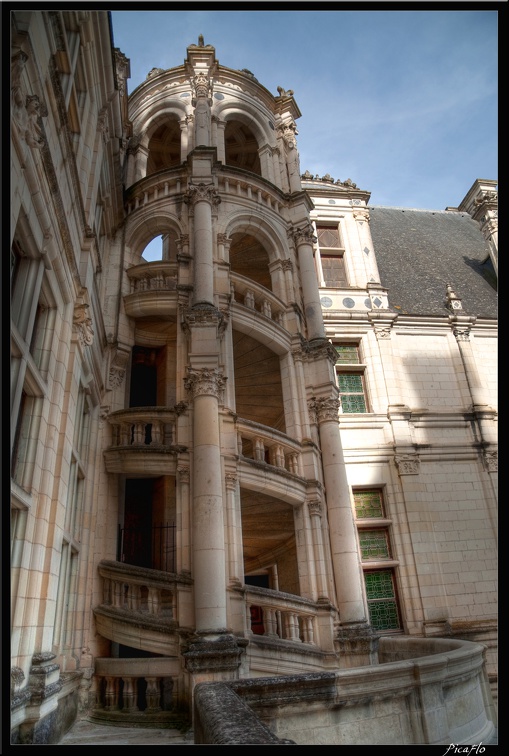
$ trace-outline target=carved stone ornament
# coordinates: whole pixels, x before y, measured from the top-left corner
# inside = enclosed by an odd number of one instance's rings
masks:
[[[215,397],[220,401],[227,380],[218,369],[203,368],[198,370],[191,369],[188,374],[184,379],[186,390],[194,397],[206,395]]]
[[[457,327],[452,329],[455,337],[458,342],[462,341],[467,342],[470,340],[470,327]]]
[[[288,89],[290,90],[286,90],[280,86],[277,86],[277,90],[279,94],[280,97],[292,97],[294,94],[294,90]]]
[[[395,455],[395,462],[397,466],[399,475],[414,475],[419,474],[420,468],[420,462],[419,458],[416,454],[414,455]]]
[[[182,327],[185,332],[189,334],[191,326],[200,325],[215,324],[217,328],[217,332],[218,336],[223,336],[229,321],[229,315],[227,311],[218,309],[211,305],[200,305],[192,307],[182,307]]]
[[[40,120],[42,116],[46,117],[48,113],[46,108],[36,94],[26,95],[23,90],[21,83],[22,74],[29,56],[20,50],[16,55],[11,58],[11,113],[13,122],[19,135],[31,148],[40,149],[47,143]]]
[[[353,215],[355,220],[362,223],[363,221],[369,222],[370,218],[368,210],[361,209],[359,210],[354,211]]]
[[[126,350],[120,350],[114,347],[109,368],[108,381],[109,387],[112,391],[122,385],[125,375],[126,369],[129,359],[130,353]]]
[[[237,481],[237,475],[234,473],[226,473],[225,476],[226,489],[233,491],[236,489]]]
[[[378,328],[375,327],[375,334],[377,339],[390,339],[391,337],[391,329],[390,327],[386,327]]]
[[[149,79],[164,72],[165,69],[160,68],[156,67],[153,67],[148,73],[146,78]]]
[[[318,423],[333,421],[338,422],[338,416],[340,405],[340,400],[334,397],[317,399],[314,397],[308,401],[308,407],[310,411],[315,417]]]
[[[80,342],[82,346],[90,346],[93,342],[94,332],[92,326],[92,320],[88,314],[89,305],[85,303],[77,303],[74,308],[73,321],[73,326],[78,336]]]
[[[278,126],[278,130],[284,141],[286,145],[289,149],[295,149],[297,145],[296,136],[298,133],[296,125],[293,121],[288,122]]]
[[[179,480],[181,484],[189,484],[190,480],[190,471],[189,467],[185,466],[179,466],[178,465],[177,470],[179,476]]]
[[[320,500],[316,499],[307,502],[308,510],[310,515],[316,515],[321,517],[322,513],[322,504]]]
[[[484,453],[484,459],[485,467],[488,472],[498,472],[498,451],[489,451],[485,450]]]
[[[193,78],[191,83],[193,88],[196,99],[201,98],[205,98],[210,99],[212,95],[212,81],[203,71],[199,73]]]
[[[292,260],[288,258],[289,259],[285,259],[281,262],[283,271],[290,271],[290,273],[293,269],[293,265]]]
[[[134,154],[139,147],[142,141],[144,135],[143,133],[139,133],[133,135],[129,140],[128,144],[127,149],[128,154]]]
[[[221,198],[217,192],[214,184],[207,184],[201,183],[196,185],[194,184],[189,185],[188,190],[184,196],[184,202],[187,204],[193,204],[199,201],[206,201],[215,206],[221,202]]]
[[[126,92],[126,88],[125,83],[130,74],[129,71],[129,60],[118,48],[114,48],[115,71],[117,87],[122,97]]]
[[[14,694],[15,690],[19,688],[22,684],[25,679],[25,676],[22,669],[19,667],[15,666],[10,669],[11,683],[11,695]]]
[[[295,243],[298,245],[302,243],[312,244],[318,240],[314,235],[314,230],[312,224],[309,222],[299,228],[293,229],[292,233]]]
[[[98,115],[98,121],[97,128],[101,133],[104,144],[108,142],[110,137],[107,112],[107,108],[105,107],[101,109]]]

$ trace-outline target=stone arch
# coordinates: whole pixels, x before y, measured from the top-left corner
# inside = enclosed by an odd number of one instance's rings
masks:
[[[148,243],[157,236],[163,236],[163,251],[166,245],[167,251],[163,253],[163,259],[175,260],[176,254],[176,240],[180,237],[182,230],[176,219],[171,215],[164,213],[147,216],[144,214],[139,218],[132,221],[127,230],[125,243],[130,252],[130,257],[131,263],[136,265],[142,262],[141,256]],[[168,241],[165,244],[164,237],[168,237]]]
[[[259,154],[259,144],[255,136],[249,126],[238,120],[231,119],[227,121],[224,132],[225,148],[225,165],[244,169],[261,176],[261,164]]]
[[[261,112],[259,108],[259,103],[251,105],[249,102],[244,103],[242,108],[230,102],[214,106],[213,114],[218,120],[223,122],[236,121],[241,123],[247,127],[253,134],[260,148],[266,144],[271,144],[271,146],[276,146],[276,138],[275,131],[270,128],[270,116],[267,112],[267,118],[266,122],[261,122]]]
[[[226,234],[232,241],[229,248],[229,262],[231,266],[231,270],[252,280],[271,291],[282,299],[285,295],[284,291],[280,290],[272,275],[270,264],[279,259],[283,259],[288,255],[282,254],[285,247],[281,238],[273,227],[262,218],[256,218],[251,214],[247,216],[240,214],[230,219],[226,225]]]

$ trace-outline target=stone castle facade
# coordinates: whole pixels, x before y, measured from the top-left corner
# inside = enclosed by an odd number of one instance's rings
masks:
[[[190,712],[194,687],[201,682],[350,669],[375,663],[380,635],[465,639],[482,643],[492,690],[496,692],[496,484],[497,466],[496,319],[497,225],[495,181],[477,180],[459,207],[435,212],[370,206],[370,195],[350,181],[314,176],[300,167],[296,123],[300,113],[291,89],[272,94],[249,72],[220,66],[213,47],[199,38],[180,67],[153,70],[128,97],[129,60],[113,46],[109,14],[101,11],[17,11],[12,13],[11,135],[11,512],[12,742],[54,743],[81,713],[101,720],[150,724],[172,723]],[[162,237],[161,260],[145,261],[142,253],[153,238]]]

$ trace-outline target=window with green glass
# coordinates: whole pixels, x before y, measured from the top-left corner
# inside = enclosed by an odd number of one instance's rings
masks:
[[[359,519],[384,518],[384,513],[382,495],[382,491],[354,491],[353,495],[354,501],[356,518]]]
[[[394,576],[392,570],[378,570],[364,573],[367,598],[371,625],[377,630],[397,630],[401,628],[394,583]]]
[[[346,344],[344,345],[334,345],[337,353],[336,364],[360,364],[358,345]]]
[[[359,537],[361,553],[361,557],[363,561],[389,559],[391,556],[389,547],[388,534],[385,529],[379,529],[377,530],[360,530]]]
[[[364,413],[367,411],[363,383],[363,377],[361,374],[343,373],[338,373],[337,375],[342,411],[345,413]]]

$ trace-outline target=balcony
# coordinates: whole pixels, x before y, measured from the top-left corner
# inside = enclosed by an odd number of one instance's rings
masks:
[[[176,444],[176,421],[177,413],[174,409],[166,407],[136,407],[113,412],[107,418],[112,428],[112,444],[104,453],[106,468],[108,472],[120,474],[143,475],[162,475],[175,474],[176,456],[185,448]]]
[[[131,317],[146,317],[151,316],[160,317],[169,316],[176,313],[178,295],[177,290],[178,276],[176,263],[167,261],[153,261],[130,267],[127,272],[131,288],[130,293],[124,297],[124,303],[127,315]]]

